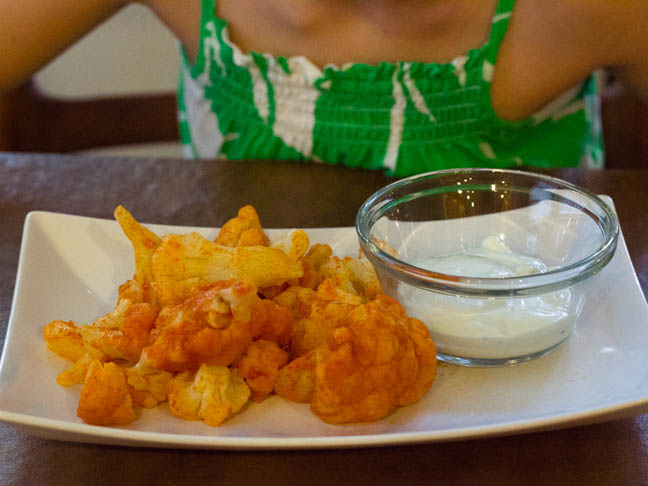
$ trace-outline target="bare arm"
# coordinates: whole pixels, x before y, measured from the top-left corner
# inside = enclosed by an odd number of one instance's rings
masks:
[[[648,98],[648,57],[646,53],[648,46],[648,0],[544,0],[549,1],[552,6],[559,5],[555,10],[563,21],[554,18],[552,34],[571,54],[573,59],[585,59],[591,70],[603,68],[613,72],[634,90]],[[554,52],[562,48],[558,45],[553,45]]]
[[[0,0],[0,93],[7,91],[31,75],[62,51],[124,6],[129,0],[15,0]]]
[[[610,42],[615,46],[612,50],[614,58],[609,60],[609,68],[614,73],[630,87],[648,100],[648,2],[644,0],[619,0],[618,14],[611,13],[615,18],[613,24],[615,28],[613,32],[615,40]],[[613,5],[617,2],[609,2]]]

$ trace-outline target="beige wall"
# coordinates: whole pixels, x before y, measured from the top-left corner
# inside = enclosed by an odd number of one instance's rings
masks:
[[[168,30],[144,6],[130,5],[53,61],[36,75],[37,82],[46,92],[58,96],[87,96],[120,93],[164,92],[176,90],[179,56],[178,43]],[[176,143],[104,149],[99,152],[121,155],[181,156],[180,146]]]

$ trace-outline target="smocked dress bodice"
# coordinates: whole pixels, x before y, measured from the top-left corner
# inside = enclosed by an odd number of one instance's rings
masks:
[[[193,66],[183,55],[178,99],[181,137],[187,156],[203,158],[297,160],[312,161],[386,171],[390,175],[403,176],[439,169],[459,167],[557,167],[574,166],[601,167],[604,162],[597,87],[593,77],[568,91],[537,113],[521,121],[505,121],[497,116],[491,105],[490,89],[500,44],[506,31],[513,7],[513,0],[500,0],[495,12],[488,42],[448,63],[397,62],[372,65],[355,63],[319,68],[304,57],[279,57],[256,52],[244,53],[229,39],[227,22],[216,17],[214,0],[203,0],[200,50]]]

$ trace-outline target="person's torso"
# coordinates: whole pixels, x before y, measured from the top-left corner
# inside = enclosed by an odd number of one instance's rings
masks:
[[[355,0],[216,0],[215,5],[216,16],[227,21],[230,40],[243,52],[267,52],[276,57],[304,57],[320,68],[329,65],[344,65],[350,62],[375,65],[384,62],[393,63],[405,60],[427,63],[445,63],[487,42],[491,28],[491,22],[498,0]]]
[[[473,166],[509,167],[518,165],[547,166],[601,165],[603,155],[595,83],[591,78],[571,89],[534,115],[516,122],[504,121],[494,112],[490,96],[490,89],[500,44],[507,29],[513,4],[512,0],[501,0],[491,16],[484,44],[446,62],[385,62],[319,66],[306,57],[262,54],[249,49],[245,36],[236,31],[247,51],[231,41],[229,24],[216,16],[213,0],[204,0],[200,48],[194,66],[185,57],[179,95],[182,138],[189,155],[208,158],[221,157],[232,159],[293,159],[312,160],[370,169],[381,169],[398,176],[443,168]]]

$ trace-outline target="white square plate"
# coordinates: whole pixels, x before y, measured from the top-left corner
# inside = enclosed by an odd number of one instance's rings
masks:
[[[25,226],[13,303],[0,369],[0,420],[29,433],[46,438],[99,443],[141,446],[227,449],[278,449],[383,446],[503,435],[607,420],[648,412],[648,309],[622,237],[614,258],[599,276],[573,336],[553,353],[527,364],[491,369],[472,369],[440,364],[437,378],[428,394],[413,406],[401,408],[385,419],[366,425],[334,426],[322,422],[304,405],[273,397],[260,404],[251,403],[244,411],[219,427],[210,427],[201,422],[183,421],[171,415],[165,403],[152,410],[143,410],[137,421],[125,427],[98,427],[85,424],[75,415],[80,387],[64,388],[56,384],[56,376],[71,364],[45,348],[41,329],[53,319],[74,320],[78,325],[87,323],[113,309],[118,285],[132,276],[135,267],[131,247],[115,221],[43,212],[29,213]],[[356,255],[358,246],[354,228],[307,229],[312,242],[329,243],[338,256]],[[158,234],[198,231],[208,238],[215,238],[218,229],[146,225]],[[266,230],[271,239],[287,230]]]

